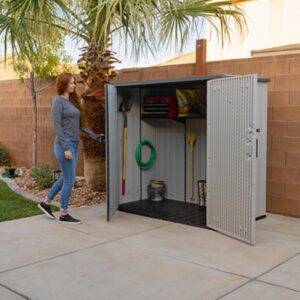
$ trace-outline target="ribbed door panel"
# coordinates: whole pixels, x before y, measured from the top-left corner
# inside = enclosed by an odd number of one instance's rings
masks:
[[[255,197],[254,193],[255,175],[255,103],[257,79],[256,75],[242,76],[208,81],[207,145],[207,225],[216,230],[248,243],[255,244]]]
[[[106,185],[107,197],[107,220],[110,220],[113,215],[117,209],[119,204],[119,161],[118,132],[118,107],[117,90],[115,86],[107,84],[105,89],[106,95],[106,175],[107,181]]]

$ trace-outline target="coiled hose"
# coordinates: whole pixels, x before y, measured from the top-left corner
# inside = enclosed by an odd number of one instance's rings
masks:
[[[138,145],[136,149],[135,154],[136,161],[139,167],[143,170],[147,170],[151,168],[156,158],[156,151],[153,145],[150,141],[146,140],[142,140]],[[150,157],[148,161],[147,162],[143,162],[141,158],[141,152],[142,148],[145,144],[146,145],[150,148]]]

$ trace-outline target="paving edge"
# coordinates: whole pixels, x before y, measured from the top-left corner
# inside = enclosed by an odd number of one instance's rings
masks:
[[[39,202],[43,200],[43,197],[40,197],[32,194],[26,191],[19,187],[17,183],[12,179],[5,177],[4,178],[1,174],[0,177],[0,179],[7,183],[7,184],[11,190],[24,197],[38,203]],[[53,201],[52,204],[53,205],[57,207],[60,207],[60,204]]]

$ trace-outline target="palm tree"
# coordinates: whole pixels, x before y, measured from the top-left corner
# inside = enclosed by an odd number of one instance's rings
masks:
[[[55,50],[59,48],[59,42],[61,39],[61,32],[56,28],[50,28],[45,22],[38,27],[30,20],[44,20],[48,17],[48,22],[52,22],[49,12],[53,11],[54,7],[49,5],[45,7],[45,10],[41,10],[34,6],[39,2],[28,2],[26,7],[20,2],[2,1],[0,5],[0,16],[1,32],[4,40],[5,52],[5,63],[7,60],[6,54],[8,45],[11,46],[12,56],[12,63],[14,70],[23,82],[27,76],[26,85],[30,90],[32,103],[32,164],[34,167],[37,163],[37,93],[50,86],[49,85],[37,89],[37,75],[42,79],[50,79],[57,75],[55,71],[61,62],[61,52],[55,56]],[[50,44],[49,42],[53,37],[57,38]],[[21,17],[26,10],[26,18]]]
[[[84,86],[82,107],[86,124],[97,133],[105,132],[104,111],[105,104],[104,85],[112,81],[116,74],[114,70],[114,64],[118,61],[111,49],[111,42],[114,36],[118,35],[126,50],[131,45],[131,57],[137,58],[150,52],[155,55],[158,50],[178,45],[179,50],[182,50],[188,38],[190,33],[200,29],[204,18],[212,24],[223,43],[230,37],[230,30],[229,21],[233,20],[236,27],[243,34],[247,24],[240,4],[250,0],[79,0],[75,1],[51,0],[6,0],[6,5],[9,9],[2,14],[0,6],[0,33],[5,35],[4,46],[10,44],[15,51],[35,51],[35,46],[28,37],[33,33],[38,42],[45,40],[53,28],[84,42],[86,46],[82,50],[81,57],[78,62],[80,70],[81,81]],[[104,189],[105,181],[105,148],[92,140],[83,137],[84,153],[84,170],[87,183],[93,189]],[[8,17],[18,14],[18,23],[10,25]],[[16,26],[24,31],[24,37],[19,36]],[[36,24],[40,26],[37,33]]]

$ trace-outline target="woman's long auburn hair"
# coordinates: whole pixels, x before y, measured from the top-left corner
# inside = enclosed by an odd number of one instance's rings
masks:
[[[76,86],[77,84],[76,79],[74,75],[70,73],[66,72],[64,72],[57,77],[56,83],[56,87],[58,95],[61,95],[67,90],[69,83],[72,78],[74,78],[75,84]],[[82,118],[82,110],[80,104],[80,96],[75,86],[74,92],[69,94],[69,99],[72,104],[79,109],[81,113],[80,122],[81,124]]]

